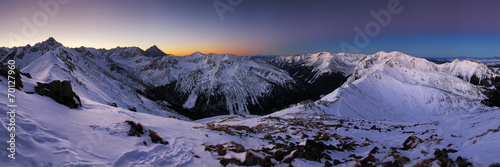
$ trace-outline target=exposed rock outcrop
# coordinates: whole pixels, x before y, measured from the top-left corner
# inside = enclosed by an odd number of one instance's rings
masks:
[[[62,81],[56,80],[46,84],[48,83],[41,83],[37,82],[38,85],[35,88],[35,92],[43,96],[47,96],[59,103],[69,107],[70,108],[77,108],[82,106],[81,101],[78,95],[74,92],[73,93],[72,87],[70,81]]]

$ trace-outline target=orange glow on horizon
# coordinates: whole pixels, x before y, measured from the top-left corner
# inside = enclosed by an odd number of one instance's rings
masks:
[[[231,54],[235,55],[242,56],[250,55],[250,52],[246,50],[242,49],[219,49],[221,50],[215,49],[179,49],[173,50],[169,49],[159,48],[161,50],[165,53],[177,56],[186,56],[198,51],[204,54],[214,53],[215,54]]]
[[[159,43],[155,45],[166,54],[170,54],[176,56],[186,56],[198,51],[204,54],[214,53],[215,54],[230,54],[242,56],[261,54],[260,50],[256,50],[254,46],[242,45],[247,47],[238,46],[238,44],[228,45],[223,46],[212,44],[194,44],[190,46],[186,46],[180,45],[174,46],[168,43],[164,44]],[[150,44],[153,42],[143,43],[137,43],[137,45],[131,45],[121,41],[116,42],[111,42],[104,40],[92,41],[84,39],[82,40],[75,40],[75,38],[69,38],[65,36],[59,36],[55,37],[56,41],[60,43],[64,46],[70,48],[78,48],[83,47],[99,49],[104,49],[108,50],[119,47],[138,47],[145,51],[147,49],[156,44]],[[32,46],[40,42],[47,40],[50,36],[44,36],[33,39],[28,43],[24,44],[26,45],[14,46],[5,45],[2,47],[20,47],[28,45],[28,44]]]

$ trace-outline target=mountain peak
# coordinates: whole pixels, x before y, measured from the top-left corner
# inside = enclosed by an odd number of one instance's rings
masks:
[[[188,56],[193,56],[197,57],[204,56],[204,54],[199,51],[197,51],[193,53]]]
[[[152,46],[145,51],[145,52],[147,56],[156,57],[160,57],[166,55],[166,53],[165,53],[159,49],[156,45],[154,45]]]
[[[58,46],[63,45],[57,41],[52,37],[49,37],[48,39],[42,42],[42,44],[46,44],[50,46]]]

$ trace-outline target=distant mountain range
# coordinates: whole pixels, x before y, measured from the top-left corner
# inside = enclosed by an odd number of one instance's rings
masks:
[[[404,65],[405,70],[400,69],[386,74],[402,82],[450,92],[460,92],[441,98],[469,98],[473,100],[487,100],[495,91],[486,88],[497,84],[498,72],[487,67],[478,61],[458,60],[448,63],[437,65],[423,59],[419,59],[399,53],[388,53],[380,52],[372,55],[319,52],[312,54],[289,56],[265,56],[243,57],[225,54],[203,54],[198,52],[182,57],[165,54],[155,46],[144,51],[136,47],[120,47],[108,50],[82,47],[78,48],[67,48],[52,38],[29,47],[0,48],[0,59],[4,62],[11,59],[16,60],[16,64],[22,72],[29,73],[38,81],[47,83],[56,80],[70,80],[76,92],[83,97],[103,103],[113,103],[130,108],[134,107],[142,112],[156,113],[171,116],[179,114],[194,119],[227,114],[268,114],[305,100],[316,100],[342,86],[347,87],[356,80],[372,74],[382,78],[382,72],[400,65]],[[466,87],[455,88],[454,85],[460,81],[473,83]],[[433,78],[407,79],[409,74],[413,77],[420,76]],[[368,81],[368,84],[375,84],[379,80]],[[391,87],[395,85],[386,85],[380,85]]]
[[[368,55],[324,52],[290,56],[238,56],[227,54],[205,54],[198,52],[182,57],[166,54],[154,45],[145,51],[137,47],[119,47],[111,49],[98,49],[85,47],[73,48],[66,47],[52,38],[31,46],[0,48],[0,78],[2,87],[8,88],[7,80],[15,77],[16,115],[0,114],[2,122],[15,120],[16,160],[7,159],[7,151],[0,152],[0,166],[224,166],[228,165],[263,166],[330,166],[334,165],[357,166],[459,166],[463,165],[486,166],[497,163],[500,111],[500,72],[480,61],[468,59],[456,59],[438,63],[399,52],[380,52]],[[12,90],[0,89],[0,110],[8,112],[9,94]],[[0,141],[11,141],[8,123],[0,127]],[[14,60],[17,70],[9,73],[8,60]]]

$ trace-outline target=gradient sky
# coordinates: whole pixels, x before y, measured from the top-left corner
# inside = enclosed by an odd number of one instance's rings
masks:
[[[310,53],[322,51],[342,52],[340,45],[343,42],[353,46],[356,35],[354,28],[358,27],[363,31],[368,23],[376,19],[369,12],[387,10],[390,0],[279,0],[244,0],[232,10],[224,13],[224,20],[220,19],[213,5],[215,0],[144,0],[140,1],[124,0],[73,0],[59,6],[58,12],[53,16],[48,16],[47,24],[36,28],[38,32],[23,36],[24,17],[32,23],[34,15],[43,24],[44,11],[38,2],[58,2],[55,0],[0,0],[0,46],[9,47],[36,43],[53,37],[65,46],[74,47],[85,46],[99,48],[113,48],[119,46],[137,46],[143,49],[156,45],[166,53],[177,55],[185,55],[198,51],[205,53],[227,53],[241,55],[267,54],[272,55],[288,55]],[[492,0],[400,0],[401,13],[392,15],[388,26],[380,28],[380,33],[371,38],[366,47],[357,47],[361,53],[374,53],[378,51],[400,51],[417,57],[491,57],[500,55],[500,1]],[[14,34],[25,39],[17,43],[10,42],[9,34]],[[228,5],[228,0],[217,0]]]

